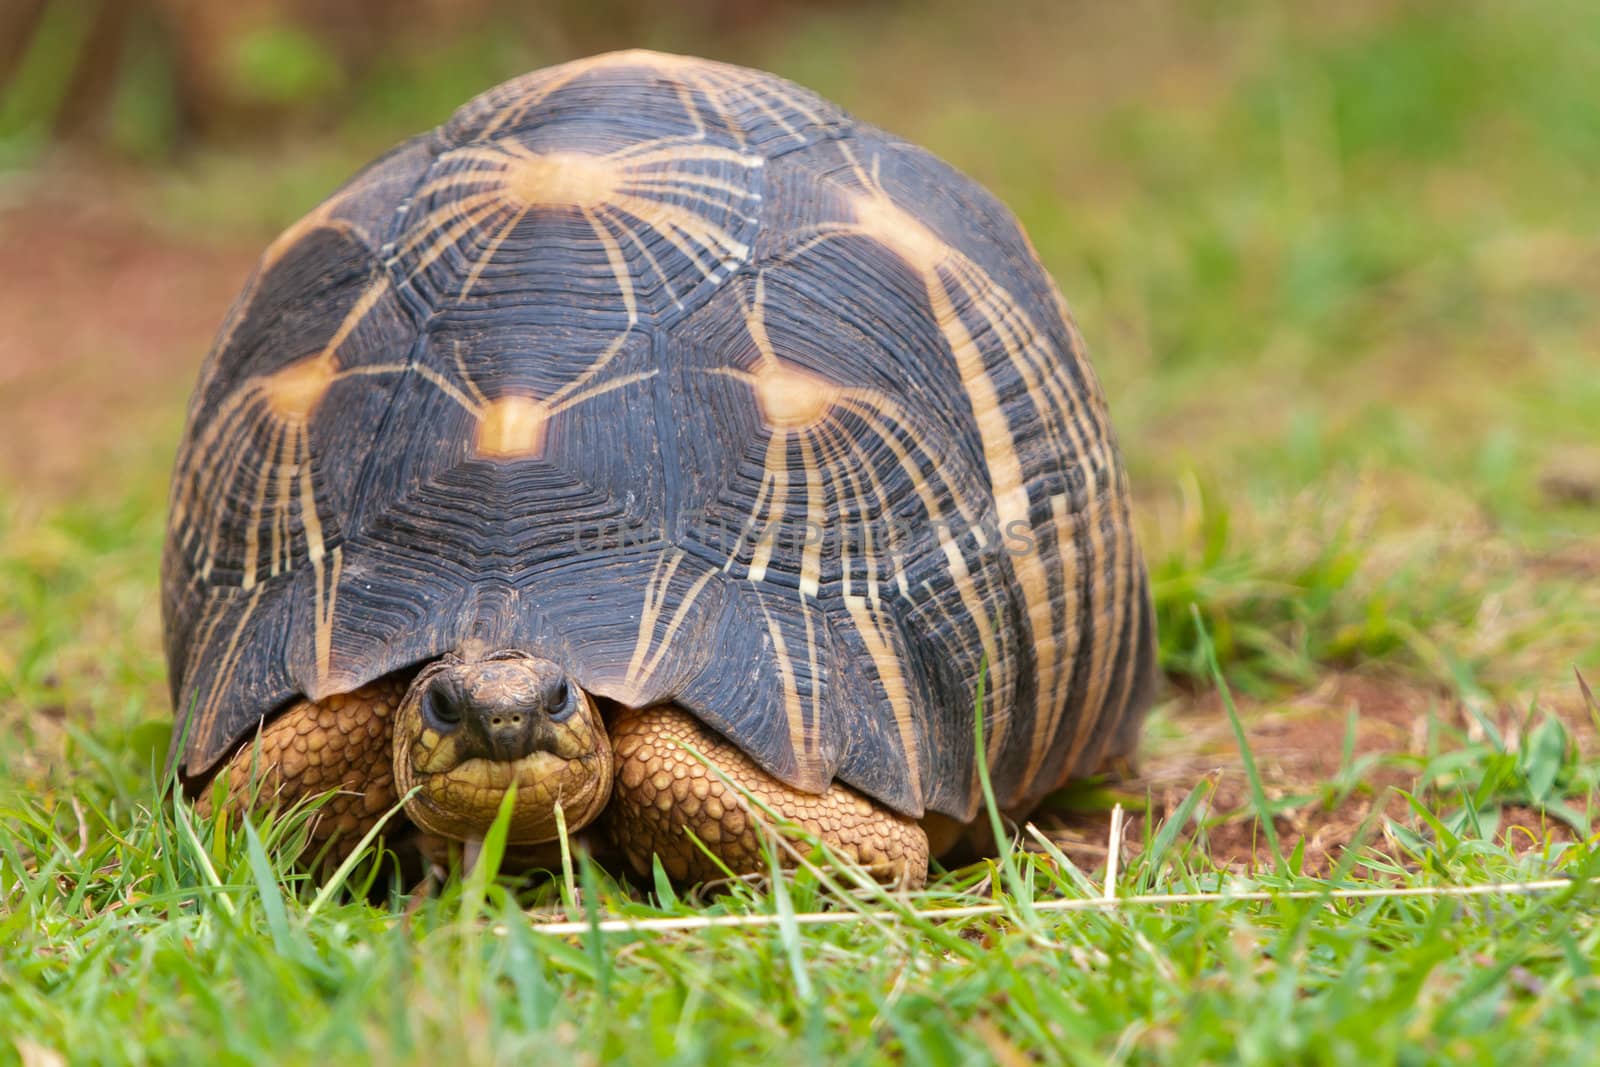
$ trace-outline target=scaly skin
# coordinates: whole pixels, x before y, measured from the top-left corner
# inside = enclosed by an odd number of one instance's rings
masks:
[[[767,864],[756,822],[770,818],[740,792],[747,792],[781,818],[820,838],[838,858],[865,869],[878,879],[920,888],[927,876],[929,839],[916,821],[900,816],[837,782],[821,795],[798,792],[762,770],[738,749],[702,725],[690,714],[672,706],[624,710],[611,725],[611,738],[618,770],[606,819],[607,832],[639,874],[649,872],[651,854],[659,856],[668,876],[681,881],[705,881],[725,876],[723,871],[684,831],[694,834],[734,875],[765,871]],[[792,867],[793,859],[780,850],[780,862]],[[685,746],[706,757],[703,764]]]
[[[318,808],[311,826],[310,852],[333,841],[338,853],[353,846],[397,800],[391,764],[393,718],[408,689],[404,683],[384,679],[347,694],[336,695],[318,703],[302,701],[273,719],[218,772],[229,808],[284,809],[304,800],[332,792],[332,796]],[[200,792],[195,803],[201,814],[210,814],[214,789],[208,786]]]
[[[263,727],[258,743],[246,744],[220,772],[226,782],[226,802],[231,808],[285,806],[335,790],[312,825],[311,850],[333,843],[335,856],[350,848],[408,789],[421,784],[405,813],[432,837],[467,841],[486,832],[513,777],[519,782],[510,842],[527,846],[555,839],[554,803],[559,797],[569,833],[596,820],[637,872],[648,873],[654,854],[676,881],[700,881],[724,877],[723,869],[694,844],[690,832],[734,874],[760,873],[768,869],[756,823],[771,820],[740,791],[822,840],[836,856],[884,880],[919,887],[927,877],[928,837],[916,823],[837,783],[820,795],[798,792],[772,777],[687,712],[669,705],[621,711],[607,732],[591,699],[563,725],[557,750],[536,752],[510,764],[481,759],[452,761],[449,738],[431,734],[416,713],[416,687],[384,680],[347,694],[295,705]],[[196,801],[202,813],[210,810],[212,791],[206,788]],[[707,758],[709,768],[687,750],[685,744]]]

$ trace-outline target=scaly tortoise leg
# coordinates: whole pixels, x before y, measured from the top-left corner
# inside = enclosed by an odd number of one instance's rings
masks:
[[[320,702],[301,701],[270,720],[217,774],[225,779],[226,805],[231,809],[286,809],[301,801],[334,791],[313,817],[308,856],[333,841],[338,855],[346,853],[397,800],[392,767],[392,720],[408,688],[403,682],[385,679],[346,694],[332,696]],[[209,782],[196,798],[197,810],[209,815],[214,787]]]
[[[616,765],[613,792],[604,817],[610,837],[639,874],[650,872],[652,854],[659,856],[665,872],[676,881],[703,881],[724,877],[723,872],[683,831],[690,830],[736,875],[768,870],[756,819],[771,824],[769,817],[740,794],[743,789],[782,817],[821,839],[838,858],[865,868],[878,879],[920,888],[927,876],[929,839],[916,821],[897,814],[837,782],[821,795],[798,792],[772,777],[731,744],[700,724],[690,713],[669,705],[620,712],[609,727]],[[720,776],[683,748],[685,743],[707,758]],[[793,866],[792,858],[780,849],[779,860]]]

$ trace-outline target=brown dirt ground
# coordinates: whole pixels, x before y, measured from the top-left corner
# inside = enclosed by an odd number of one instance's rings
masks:
[[[221,319],[245,280],[258,250],[159,235],[125,210],[78,189],[29,190],[0,209],[0,410],[6,411],[8,426],[0,438],[0,486],[21,497],[59,499],[125,465],[129,448],[146,448],[177,431],[171,425]]]
[[[1268,801],[1289,803],[1273,820],[1285,856],[1304,842],[1304,872],[1324,875],[1337,864],[1377,805],[1383,809],[1361,843],[1395,855],[1385,838],[1384,819],[1414,825],[1406,801],[1395,790],[1415,791],[1420,786],[1409,757],[1422,758],[1427,751],[1430,718],[1457,737],[1479,738],[1482,729],[1464,707],[1444,690],[1403,679],[1343,673],[1326,676],[1314,689],[1266,702],[1239,701],[1240,716]],[[1144,803],[1158,820],[1176,809],[1198,782],[1211,783],[1201,819],[1211,855],[1218,863],[1240,871],[1271,864],[1232,729],[1217,693],[1181,697],[1170,721],[1181,728],[1181,740],[1148,743],[1134,771],[1112,787],[1128,807],[1123,853],[1139,852]],[[1037,820],[1042,830],[1085,870],[1095,870],[1105,864],[1111,823],[1109,811],[1044,814]],[[1524,852],[1574,837],[1568,827],[1532,808],[1503,807],[1497,837]],[[1595,731],[1575,689],[1564,703],[1542,705],[1561,718],[1584,752],[1594,751]],[[1357,717],[1353,761],[1373,757],[1351,790],[1332,789],[1342,770],[1347,719],[1353,709]],[[1503,737],[1513,738],[1524,717],[1521,709],[1503,708],[1494,716]]]

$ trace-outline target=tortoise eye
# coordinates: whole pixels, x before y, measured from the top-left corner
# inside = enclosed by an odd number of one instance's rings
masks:
[[[549,707],[552,717],[558,717],[560,713],[566,710],[570,702],[571,692],[568,682],[563,678],[553,689],[550,696]]]
[[[422,698],[422,710],[425,721],[429,721],[437,729],[447,730],[459,724],[462,718],[461,697],[458,691],[444,678],[437,678],[429,685]]]

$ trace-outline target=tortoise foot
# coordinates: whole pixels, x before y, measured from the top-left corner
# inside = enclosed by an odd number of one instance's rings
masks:
[[[666,874],[679,881],[702,881],[768,871],[760,827],[783,831],[760,805],[824,843],[836,859],[863,868],[879,880],[916,888],[926,882],[929,839],[916,821],[897,814],[848,787],[835,783],[822,795],[796,791],[765,772],[739,750],[680,709],[665,705],[620,712],[610,729],[616,770],[611,800],[604,817],[608,835],[638,873],[649,873],[652,855],[659,857]],[[797,858],[780,847],[779,861],[793,867]],[[710,767],[695,757],[688,748],[704,756]]]
[[[332,794],[313,814],[307,853],[315,853],[331,843],[335,857],[342,858],[397,801],[390,765],[392,718],[406,691],[404,683],[385,679],[320,702],[301,701],[268,722],[256,736],[247,741],[194,798],[200,814],[209,814],[216,796],[233,812],[283,810],[325,794]]]

